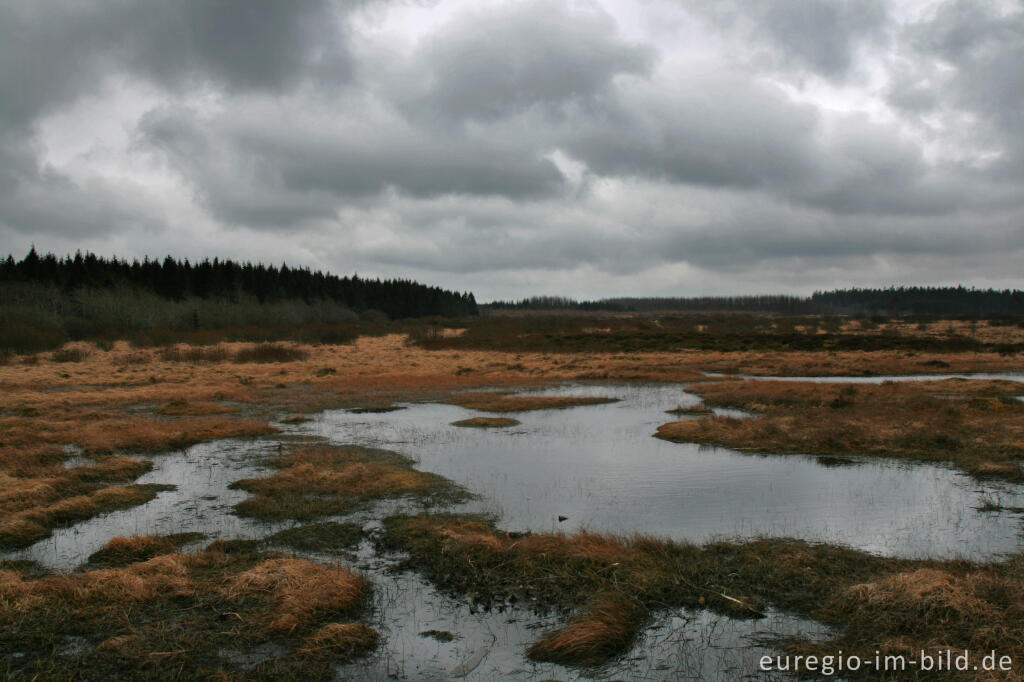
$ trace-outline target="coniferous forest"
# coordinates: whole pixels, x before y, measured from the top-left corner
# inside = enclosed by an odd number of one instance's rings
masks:
[[[21,261],[9,256],[0,263],[0,348],[22,351],[51,347],[71,339],[124,337],[147,343],[170,342],[201,330],[228,330],[226,337],[250,340],[278,337],[303,326],[305,340],[342,340],[352,333],[338,327],[355,323],[431,316],[466,317],[478,314],[474,296],[425,285],[409,280],[344,277],[305,268],[280,267],[215,259],[196,263],[174,259],[131,261],[78,253],[72,256],[39,255],[33,248]]]
[[[373,329],[388,331],[390,320],[472,317],[481,313],[472,293],[460,293],[401,279],[386,280],[343,277],[311,269],[207,259],[197,263],[174,259],[131,261],[78,253],[73,256],[39,255],[33,248],[23,259],[0,258],[0,351],[26,352],[56,347],[67,341],[83,339],[110,340],[121,338],[144,344],[190,341],[293,339],[314,342],[342,342]],[[481,307],[483,311],[610,313],[758,313],[780,315],[952,315],[961,316],[1024,315],[1024,291],[980,289],[961,287],[900,287],[819,291],[807,297],[775,295],[684,297],[625,297],[586,301],[554,296],[540,296],[514,301],[496,301]]]
[[[808,297],[772,295],[682,297],[626,297],[584,301],[554,296],[538,296],[515,301],[497,301],[486,305],[489,309],[530,311],[639,312],[728,312],[767,313],[787,315],[842,314],[919,315],[1024,315],[1024,291],[959,287],[921,287],[857,288],[816,292]]]

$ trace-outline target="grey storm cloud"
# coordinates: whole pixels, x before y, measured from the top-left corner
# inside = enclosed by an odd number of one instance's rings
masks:
[[[886,43],[889,15],[884,0],[764,0],[757,2],[743,2],[739,0],[725,0],[710,3],[694,0],[689,7],[706,16],[720,29],[736,34],[760,47],[754,56],[763,60],[766,55],[772,56],[772,64],[779,67],[806,68],[830,76],[843,76],[853,66],[857,50],[866,45],[877,45]]]
[[[470,277],[499,272],[517,287],[495,295],[522,295],[526,272],[547,271],[560,282],[576,271],[639,284],[637,294],[683,294],[709,272],[770,273],[772,263],[800,261],[807,274],[781,273],[764,286],[812,289],[823,272],[847,272],[849,283],[886,284],[902,263],[919,278],[924,264],[942,263],[940,276],[1021,283],[1016,263],[1024,253],[1024,71],[1024,9],[1012,3],[953,0],[923,7],[893,0],[777,0],[705,3],[688,0],[299,0],[292,2],[109,0],[0,1],[0,243],[17,253],[34,240],[41,247],[122,248],[127,256],[161,250],[223,256],[242,238],[246,257],[276,260],[285,254],[318,267],[400,276],[410,273],[472,289]]]
[[[48,0],[41,2],[6,1],[0,4],[0,89],[4,94],[0,108],[7,122],[30,122],[37,115],[96,89],[99,79],[125,71],[178,89],[209,85],[235,90],[291,88],[304,78],[347,79],[351,71],[344,25],[330,0],[295,0],[291,2],[240,2],[236,0],[183,0],[175,2],[156,2],[149,0]]]
[[[507,118],[537,106],[557,116],[560,106],[570,103],[586,106],[607,92],[616,75],[648,75],[657,56],[652,48],[621,39],[611,18],[605,13],[574,13],[558,2],[531,0],[497,11],[478,10],[463,16],[423,42],[408,61],[412,77],[405,82],[418,84],[394,95],[409,117],[431,116],[441,123],[469,120],[488,121]]]

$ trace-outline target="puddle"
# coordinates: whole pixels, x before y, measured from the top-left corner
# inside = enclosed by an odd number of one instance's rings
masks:
[[[497,514],[502,529],[540,531],[588,529],[617,533],[641,533],[699,542],[718,537],[786,536],[836,543],[893,556],[989,559],[1024,547],[1020,519],[1012,514],[979,515],[975,510],[983,496],[997,490],[1008,505],[1024,506],[1024,487],[980,483],[945,466],[853,457],[836,459],[797,455],[775,456],[750,455],[720,448],[668,442],[651,437],[658,425],[673,419],[663,410],[699,402],[677,385],[576,385],[542,392],[554,395],[606,395],[619,398],[619,403],[516,414],[521,425],[498,429],[462,429],[449,424],[481,413],[455,406],[436,404],[411,404],[403,411],[380,415],[329,411],[298,428],[340,443],[355,443],[397,450],[417,459],[419,467],[454,480],[483,497],[461,509]]]

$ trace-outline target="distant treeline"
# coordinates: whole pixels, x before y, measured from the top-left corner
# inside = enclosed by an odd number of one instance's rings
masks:
[[[976,315],[1009,314],[1024,314],[1024,291],[968,288],[960,286],[956,287],[894,287],[886,289],[851,289],[816,292],[810,298],[811,302],[837,310],[863,310],[875,312],[899,314]]]
[[[473,294],[453,292],[407,280],[386,280],[343,277],[304,268],[278,267],[216,259],[194,263],[173,259],[132,261],[102,258],[89,254],[60,258],[52,254],[41,256],[33,249],[21,261],[0,258],[0,350],[26,352],[56,347],[69,340],[127,338],[143,344],[206,339],[266,340],[276,338],[331,342],[348,340],[371,324],[379,326],[391,319],[430,317],[465,317],[479,314]]]
[[[477,314],[476,301],[471,293],[462,294],[405,280],[362,279],[357,276],[343,277],[304,268],[280,267],[215,259],[194,263],[173,259],[132,261],[102,258],[90,253],[60,258],[50,254],[40,257],[33,248],[20,262],[9,256],[0,263],[0,282],[26,282],[45,285],[51,284],[68,291],[84,288],[104,288],[127,287],[150,292],[170,301],[180,301],[193,297],[202,299],[221,298],[235,303],[247,294],[262,303],[299,299],[307,303],[326,301],[343,305],[354,311],[379,310],[391,318],[434,316],[463,317]]]
[[[774,313],[790,315],[824,314],[963,315],[1024,314],[1024,292],[1017,290],[976,289],[960,287],[895,287],[884,289],[852,289],[816,292],[809,297],[777,295],[716,297],[682,297],[610,298],[591,301],[581,301],[557,296],[538,296],[515,301],[496,301],[485,305],[484,309],[532,311],[637,312],[731,312]]]

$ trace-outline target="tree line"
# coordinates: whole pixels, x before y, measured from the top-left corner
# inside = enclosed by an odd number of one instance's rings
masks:
[[[827,314],[946,315],[1024,315],[1024,291],[959,287],[918,287],[856,288],[814,292],[810,297],[775,295],[681,297],[623,297],[586,301],[554,296],[537,296],[514,301],[496,301],[485,305],[485,309],[531,311],[648,312],[733,312],[772,313],[790,315]]]
[[[207,259],[197,263],[167,257],[162,260],[103,258],[90,253],[59,258],[51,253],[41,256],[33,249],[19,262],[11,255],[0,262],[0,283],[27,283],[55,287],[66,292],[85,290],[125,288],[154,294],[167,301],[179,302],[194,298],[204,300],[216,299],[236,303],[248,297],[261,304],[298,300],[308,305],[324,301],[342,305],[356,312],[378,310],[393,319],[430,316],[461,317],[478,315],[477,305],[472,293],[459,293],[403,279],[365,279],[357,276],[343,277],[310,269],[237,262],[231,260]]]
[[[975,315],[1024,314],[1024,291],[969,288],[962,286],[952,287],[892,287],[884,289],[862,289],[858,288],[816,292],[809,298],[812,302],[838,310],[865,310],[881,313],[902,314]]]

